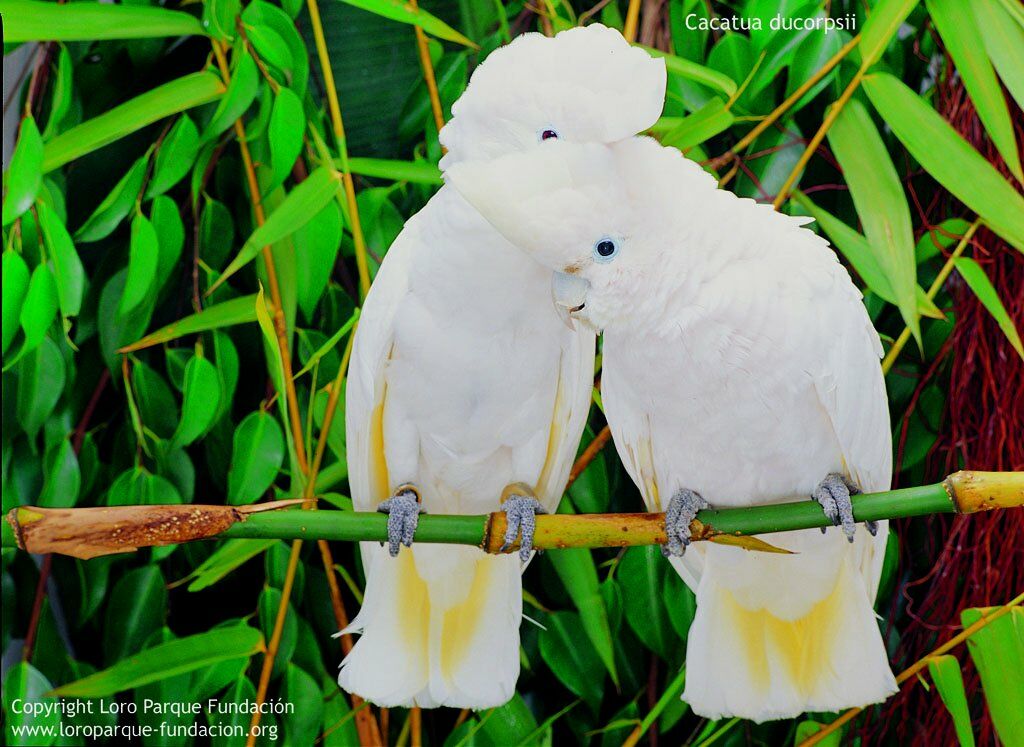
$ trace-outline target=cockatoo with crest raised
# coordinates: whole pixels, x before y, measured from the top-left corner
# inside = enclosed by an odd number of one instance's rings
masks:
[[[557,143],[543,153],[511,155],[482,167],[468,162],[451,167],[445,178],[509,239],[554,272],[555,302],[576,320],[604,333],[602,399],[619,455],[651,511],[666,511],[667,555],[696,596],[697,610],[688,638],[685,699],[697,714],[711,718],[734,716],[760,721],[881,702],[896,689],[873,608],[889,527],[854,523],[850,493],[889,489],[891,474],[891,436],[884,383],[878,360],[882,350],[859,293],[827,242],[801,226],[807,222],[717,188],[715,179],[679,153],[648,138],[635,138],[610,146]],[[841,529],[796,531],[764,536],[764,540],[793,554],[776,554],[709,542],[690,544],[689,524],[699,509],[769,504],[795,500],[812,496]]]
[[[351,490],[355,509],[389,512],[389,547],[361,544],[367,581],[363,606],[349,629],[363,633],[341,666],[340,686],[382,706],[484,708],[500,705],[512,697],[518,675],[522,566],[530,556],[535,512],[554,510],[562,494],[588,413],[594,374],[595,333],[570,323],[552,305],[552,271],[513,247],[455,191],[445,186],[408,223],[388,251],[365,302],[354,344],[346,398],[346,427]],[[613,143],[654,124],[664,104],[665,63],[628,44],[617,31],[594,24],[548,38],[531,32],[492,53],[474,73],[439,137],[447,150],[441,168],[463,163],[485,164],[508,153],[544,151],[559,141]],[[520,555],[491,556],[471,546],[411,544],[419,511],[446,514],[484,514],[501,509],[508,515],[507,546],[521,535]]]

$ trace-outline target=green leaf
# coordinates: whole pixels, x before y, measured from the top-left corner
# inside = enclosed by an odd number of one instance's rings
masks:
[[[800,722],[797,726],[793,744],[796,746],[801,744],[819,731],[825,728],[825,724],[811,720],[805,720]],[[818,742],[823,747],[841,747],[842,743],[843,729],[840,728]]]
[[[349,171],[356,175],[437,186],[441,186],[443,182],[440,170],[433,164],[427,161],[407,161],[387,159],[355,157],[348,159]]]
[[[211,0],[203,3],[203,26],[209,30],[212,36],[221,40],[232,41],[236,35],[236,23],[241,10],[240,0]]]
[[[100,240],[108,236],[129,213],[134,205],[142,188],[147,166],[148,156],[140,157],[75,234],[75,240],[84,243]]]
[[[273,68],[284,72],[291,71],[293,64],[292,55],[287,43],[276,30],[266,25],[246,25],[247,38],[260,58]]]
[[[804,206],[830,239],[833,245],[848,261],[870,290],[887,302],[895,304],[895,297],[889,281],[867,239],[855,230],[813,202],[807,195],[797,191],[793,194],[793,199]],[[944,315],[927,296],[918,285],[915,292],[918,314],[932,318],[943,319]],[[915,245],[915,255],[919,261],[918,251]]]
[[[296,292],[298,305],[307,319],[312,320],[314,311],[328,284],[342,242],[343,226],[341,213],[337,201],[331,200],[304,226],[296,232],[295,243],[296,271]]]
[[[66,317],[77,316],[81,308],[85,287],[85,274],[83,266],[70,235],[58,216],[47,204],[40,202],[37,209],[40,226],[50,254],[50,258],[54,266],[59,308]]]
[[[48,172],[113,142],[163,118],[218,99],[224,92],[225,88],[219,77],[210,72],[199,72],[182,77],[154,88],[98,116],[61,133],[46,144],[44,151],[43,171]],[[91,3],[77,3],[62,6],[49,3],[38,3],[56,8],[89,7]],[[143,6],[101,5],[96,8],[141,8]]]
[[[984,269],[975,260],[965,257],[958,257],[954,263],[957,270],[982,304],[995,320],[1016,352],[1024,359],[1024,345],[1011,317],[1002,302]]]
[[[289,663],[285,671],[283,695],[286,702],[302,704],[302,708],[295,708],[292,713],[284,715],[282,719],[287,743],[297,745],[311,745],[317,743],[323,711],[323,700],[320,688],[312,677],[296,665]]]
[[[618,676],[614,660],[614,649],[607,611],[601,594],[596,566],[589,550],[578,548],[572,548],[551,554],[551,562],[580,615],[583,631],[592,644],[614,683],[618,686]]]
[[[78,500],[81,483],[81,474],[77,457],[70,440],[66,438],[61,440],[57,446],[49,450],[44,461],[44,472],[43,486],[38,501],[39,506],[50,508],[68,508],[74,506]]]
[[[234,505],[252,504],[270,487],[283,462],[285,447],[284,436],[276,419],[264,411],[260,410],[249,415],[240,423],[235,432],[233,441],[232,460],[228,475],[228,502]]]
[[[195,570],[189,577],[194,579],[188,587],[189,591],[196,592],[211,586],[244,563],[262,553],[277,543],[276,538],[258,540],[250,539],[230,539],[226,541]]]
[[[4,745],[28,745],[34,747],[43,747],[54,743],[61,718],[56,698],[48,694],[52,686],[45,676],[27,662],[19,661],[5,673],[3,685],[4,735]],[[41,709],[14,708],[15,702],[40,704]],[[34,727],[39,731],[35,734],[25,734]],[[54,730],[52,734],[47,733],[50,728]],[[14,729],[19,729],[20,734],[15,733]]]
[[[873,7],[861,31],[861,38],[859,49],[862,59],[861,69],[867,69],[879,59],[906,18],[917,5],[919,0],[882,0]]]
[[[153,474],[140,467],[134,467],[123,472],[115,479],[108,490],[106,503],[109,506],[181,504],[182,500],[177,488],[168,480],[158,475]]]
[[[676,658],[678,644],[668,615],[663,597],[664,580],[666,573],[674,573],[661,555],[659,547],[633,547],[625,552],[617,571],[617,576],[624,590],[629,590],[622,597],[627,622],[644,645],[665,660],[671,661]]]
[[[19,362],[18,377],[17,405],[16,409],[18,424],[33,439],[46,421],[56,405],[63,391],[66,381],[66,364],[56,343],[45,337],[39,345]]]
[[[544,616],[543,623],[546,629],[540,634],[540,652],[546,664],[567,689],[583,698],[595,713],[599,708],[603,693],[604,668],[599,657],[588,640],[581,640],[578,634],[581,624],[578,614],[571,612],[558,612]]]
[[[971,718],[959,662],[954,655],[929,657],[928,664],[929,673],[947,710],[952,717],[959,744],[963,747],[973,747],[975,743],[971,725]]]
[[[203,35],[203,30],[196,18],[186,13],[145,5],[119,5],[84,2],[63,5],[32,0],[0,0],[0,12],[4,19],[4,40],[7,44],[32,41],[85,41],[109,39],[135,39],[193,35]]]
[[[1019,686],[1024,679],[1024,607],[1015,606],[1007,613],[979,630],[967,640],[968,651],[980,676],[986,703],[999,739],[1005,745],[1018,745],[1024,738],[1024,690]],[[961,611],[961,624],[966,628],[978,622],[983,614],[990,614],[996,610],[972,608]]]
[[[975,0],[970,4],[976,15],[978,24],[984,30],[983,37],[985,48],[1000,77],[1019,107],[1024,109],[1024,28],[1014,20],[998,0]]]
[[[221,390],[219,376],[215,366],[208,360],[196,354],[185,367],[182,413],[180,422],[172,440],[172,449],[188,445],[204,434],[213,424],[218,410]]]
[[[401,0],[341,0],[347,4],[376,14],[392,20],[420,27],[427,33],[435,37],[460,44],[475,49],[480,48],[475,43],[438,18],[419,8],[414,8]]]
[[[915,246],[909,207],[900,180],[868,111],[857,99],[851,99],[836,119],[828,133],[829,142],[842,169],[868,241],[889,284],[903,318],[920,346],[921,340],[916,298],[916,269]]]
[[[198,129],[189,117],[183,114],[168,133],[156,152],[152,176],[146,190],[146,198],[152,198],[162,194],[179,182],[190,170],[198,155],[200,143]]]
[[[2,295],[2,353],[5,353],[21,327],[20,322],[20,315],[30,282],[30,273],[27,265],[21,255],[9,248],[3,252],[2,267]]]
[[[5,192],[2,205],[2,222],[5,227],[26,212],[34,201],[42,183],[43,142],[33,117],[26,117],[22,120],[18,139],[11,157],[9,169],[5,175]],[[4,20],[6,33],[8,16],[4,14]]]
[[[241,18],[246,27],[265,27],[272,30],[287,44],[290,54],[292,68],[290,72],[290,87],[301,100],[305,95],[309,74],[309,55],[305,43],[296,29],[296,25],[291,16],[279,7],[263,0],[251,0],[243,10]],[[326,8],[321,7],[321,14],[325,12]]]
[[[350,708],[345,697],[341,697],[337,683],[333,677],[324,677],[322,684],[322,696],[324,700],[324,707],[321,727],[323,732],[322,747],[352,747],[359,744],[359,740],[355,725],[354,714]]]
[[[1024,252],[1024,198],[928,104],[894,76],[884,73],[878,73],[865,78],[863,85],[872,103],[915,159],[943,186],[982,218],[988,226],[1020,250]]]
[[[109,599],[103,633],[104,660],[108,662],[117,662],[140,651],[148,637],[161,628],[166,613],[167,593],[159,567],[155,565],[148,565],[128,572],[116,585]]]
[[[215,304],[162,328],[139,340],[118,350],[121,353],[131,352],[197,333],[256,321],[255,301],[257,296],[253,294]]]
[[[667,73],[695,82],[703,84],[722,93],[727,97],[731,97],[737,92],[737,86],[735,81],[725,74],[711,68],[651,47],[637,45],[653,56],[665,59]]]
[[[152,224],[140,213],[132,220],[128,269],[124,291],[117,309],[118,316],[128,315],[140,304],[155,292],[159,254],[157,234]]]
[[[972,3],[964,3],[959,0],[927,0],[927,6],[948,52],[952,59],[983,125],[1011,172],[1023,183],[1024,178],[1010,115],[1004,95],[986,51],[984,36],[976,21]]]
[[[335,347],[342,337],[350,331],[358,319],[361,312],[357,307],[347,322],[341,327],[316,350],[310,356],[303,367],[299,371],[294,374],[293,378],[296,379],[309,371],[328,353]]]
[[[207,197],[202,211],[200,226],[199,250],[202,260],[212,268],[222,268],[235,243],[235,233],[234,222],[231,213],[223,203],[217,200]]]
[[[260,82],[257,64],[243,47],[235,55],[234,64],[228,86],[203,134],[203,142],[212,140],[230,127],[242,116],[252,103],[258,91]]]
[[[144,650],[117,663],[111,667],[74,682],[56,688],[52,693],[62,697],[93,698],[110,695],[183,673],[189,672],[226,661],[248,658],[264,650],[263,637],[259,631],[245,625],[215,628],[208,632],[172,640]]]
[[[500,747],[523,744],[538,728],[536,719],[521,695],[517,691],[508,702],[491,710],[488,714],[477,736],[482,747]]]
[[[73,101],[73,86],[74,68],[69,52],[62,44],[57,51],[57,66],[53,80],[50,112],[47,118],[47,123],[42,134],[44,141],[48,141],[57,133],[71,109]]]
[[[796,52],[788,74],[785,94],[786,98],[790,96],[824,66],[840,49],[845,41],[846,34],[834,33],[813,33],[803,40]],[[837,66],[814,85],[793,107],[791,112],[796,112],[811,101],[835,79],[838,74],[839,67]]]
[[[21,310],[19,319],[24,335],[24,341],[18,353],[18,358],[35,349],[45,337],[57,314],[59,304],[55,276],[49,264],[40,264],[33,270]]]
[[[287,88],[281,88],[275,97],[269,124],[268,134],[271,157],[271,164],[274,176],[274,186],[282,183],[290,172],[302,149],[306,121],[301,102],[294,92]]]
[[[251,716],[246,709],[250,704],[256,702],[256,689],[247,677],[243,675],[223,695],[221,699],[229,707],[225,709],[225,713],[216,712],[210,714],[209,718],[211,725],[216,725],[222,735],[211,740],[211,744],[215,747],[244,747],[245,743],[244,735],[248,732],[251,722]],[[266,716],[264,722],[272,717]]]
[[[157,236],[158,246],[158,254],[155,291],[159,291],[172,277],[181,255],[184,243],[184,226],[178,209],[172,198],[162,195],[153,199],[150,218]]]
[[[334,197],[340,185],[340,173],[326,167],[320,167],[292,190],[277,208],[270,214],[265,223],[257,228],[245,243],[242,248],[211,288],[210,293],[255,257],[265,247],[273,244],[289,236],[307,223],[322,210]]]
[[[274,663],[273,672],[275,676],[281,673],[286,667],[293,654],[297,642],[298,630],[296,613],[289,602],[277,656]],[[268,640],[274,631],[276,618],[282,602],[282,594],[278,589],[268,586],[263,589],[258,602],[258,617],[260,626]]]
[[[663,145],[674,147],[684,151],[697,145],[729,128],[734,121],[734,117],[730,110],[726,109],[723,101],[718,98],[714,98],[697,111],[683,118],[679,125],[663,136],[661,140]]]

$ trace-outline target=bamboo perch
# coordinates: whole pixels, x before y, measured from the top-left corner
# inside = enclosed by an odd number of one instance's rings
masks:
[[[10,510],[3,531],[3,547],[17,546],[33,553],[57,553],[82,558],[133,551],[141,547],[174,544],[201,539],[224,538],[266,538],[384,542],[387,538],[387,516],[373,512],[273,510],[299,505],[301,499],[240,507],[207,505],[123,506],[104,508],[50,509],[25,506]],[[967,513],[1024,506],[1024,472],[984,472],[960,471],[933,485],[853,496],[854,515],[859,522],[945,513]],[[537,517],[534,546],[538,549],[613,547],[660,544],[666,542],[662,513],[545,515]],[[748,536],[825,526],[829,523],[818,505],[807,498],[798,502],[742,508],[701,511],[691,525],[693,538],[775,552],[788,552]],[[421,515],[415,542],[476,545],[490,553],[498,553],[506,526],[504,512],[485,515]]]

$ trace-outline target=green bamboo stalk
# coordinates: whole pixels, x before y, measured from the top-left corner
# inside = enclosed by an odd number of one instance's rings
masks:
[[[133,550],[141,547],[215,538],[287,539],[384,542],[387,538],[387,516],[371,512],[274,510],[290,508],[302,500],[241,507],[202,505],[168,506],[123,506],[106,508],[54,509],[23,507],[10,510],[3,528],[3,546],[89,557]],[[947,513],[967,513],[1024,506],[1024,472],[979,472],[961,471],[936,484],[853,496],[854,515],[858,522]],[[538,517],[533,545],[539,549],[614,547],[659,544],[666,542],[663,513],[640,513],[636,514],[544,515]],[[699,512],[691,527],[693,538],[743,546],[755,550],[788,552],[751,536],[826,526],[829,522],[817,504],[807,499],[791,503]],[[499,552],[506,525],[503,512],[486,515],[421,515],[415,542],[476,545],[491,553]]]

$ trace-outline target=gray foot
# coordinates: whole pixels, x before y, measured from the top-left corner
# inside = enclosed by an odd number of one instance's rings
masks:
[[[852,543],[855,535],[856,525],[853,515],[851,496],[860,493],[859,488],[838,473],[830,473],[818,486],[811,496],[822,508],[827,518],[831,520],[835,526],[842,526],[848,541]],[[877,522],[865,522],[865,528],[873,537],[877,532]],[[822,533],[826,533],[826,527],[821,528]]]
[[[701,495],[692,490],[683,488],[676,492],[672,497],[665,514],[665,525],[668,542],[660,548],[665,557],[675,556],[682,557],[691,540],[690,524],[696,516],[699,511],[710,507]]]
[[[505,552],[511,548],[521,533],[520,547],[518,552],[521,562],[528,562],[533,551],[533,541],[535,530],[535,520],[536,514],[546,512],[527,486],[518,484],[505,488],[500,509],[506,514],[507,525],[500,551]]]
[[[408,483],[397,488],[393,496],[378,505],[377,511],[388,514],[388,520],[387,524],[389,552],[392,557],[396,557],[400,549],[400,545],[411,546],[418,523],[418,516],[422,510],[420,504],[420,497],[416,488]]]

